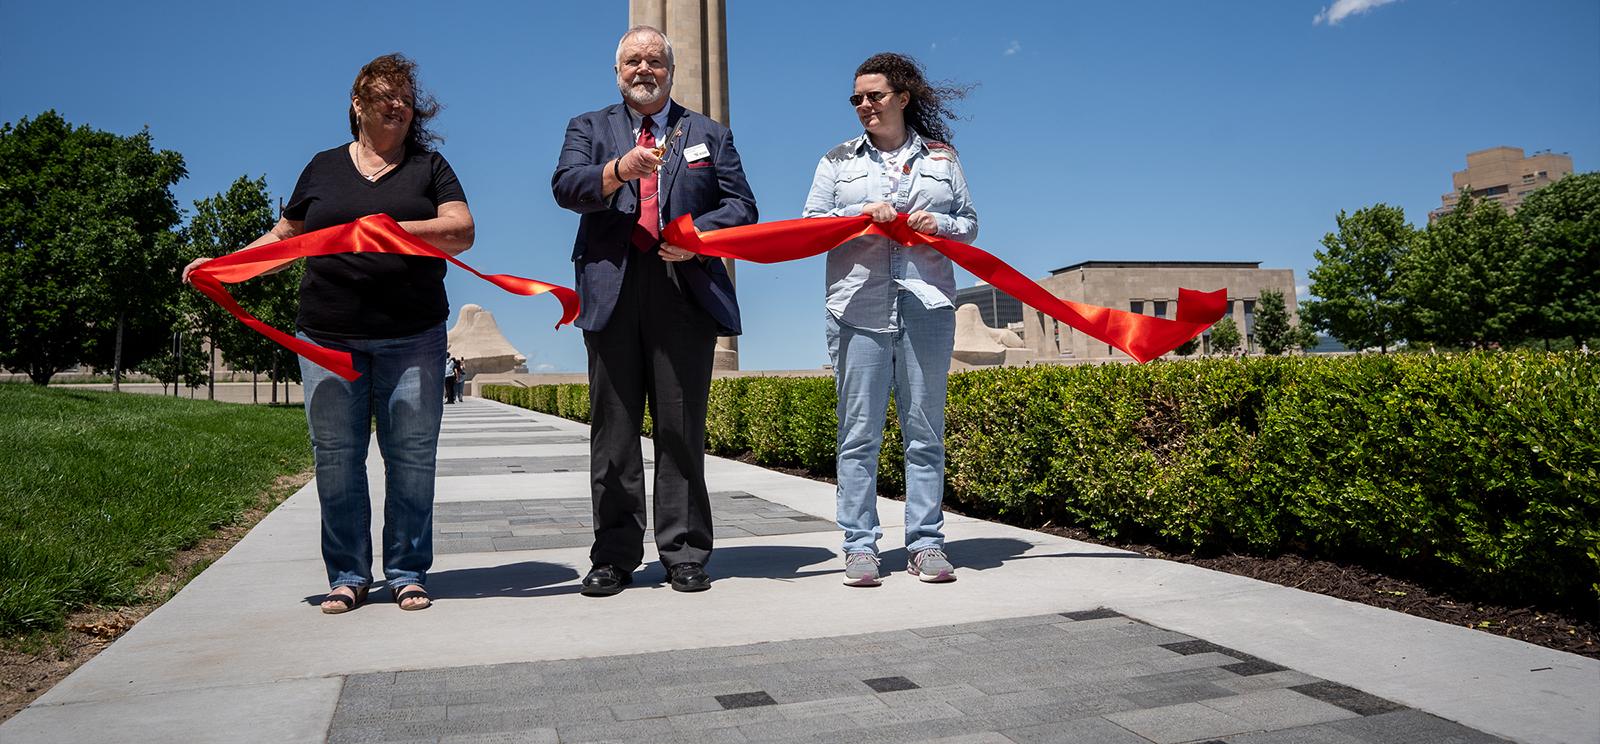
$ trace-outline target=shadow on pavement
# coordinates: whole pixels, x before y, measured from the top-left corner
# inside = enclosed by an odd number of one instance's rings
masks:
[[[488,597],[517,597],[542,596],[548,593],[545,589],[579,578],[580,573],[571,566],[537,561],[526,561],[518,563],[486,567],[459,569],[430,573],[428,580],[428,591],[434,598],[453,599],[468,599]]]
[[[707,570],[713,579],[735,578],[794,579],[839,572],[843,566],[826,565],[840,556],[830,549],[814,547],[749,545],[715,548]],[[664,585],[667,579],[665,570],[659,561],[653,561],[635,574],[635,583]],[[801,571],[804,567],[825,564],[815,570]]]
[[[944,548],[956,569],[984,570],[1001,567],[1005,562],[1013,560],[1049,558],[1115,558],[1144,559],[1148,557],[1137,553],[1112,551],[1080,552],[1064,552],[1030,555],[1022,555],[1036,544],[1016,538],[992,538],[987,537],[948,541]],[[905,548],[895,548],[881,554],[882,568],[887,571],[902,571],[906,568],[907,554]]]
[[[432,599],[472,599],[490,597],[522,597],[543,596],[578,591],[577,587],[554,587],[578,578],[580,574],[571,566],[534,561],[526,561],[507,565],[461,569],[433,572],[428,575],[427,589]],[[384,586],[374,584],[367,602],[391,602],[392,598]],[[304,598],[308,604],[320,604],[326,595],[320,593]]]

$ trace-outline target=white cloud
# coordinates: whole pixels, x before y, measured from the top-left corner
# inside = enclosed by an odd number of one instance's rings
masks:
[[[1295,286],[1296,292],[1296,296],[1299,298],[1305,298],[1310,297],[1309,286],[1305,284],[1299,284]]]
[[[547,363],[540,363],[535,368],[535,372],[544,372],[555,371],[555,365]]]
[[[1397,0],[1335,0],[1332,6],[1326,7],[1313,18],[1313,25],[1320,25],[1325,22],[1330,26],[1338,24],[1347,17],[1368,12],[1378,7],[1392,3]]]
[[[1020,41],[1013,40],[1003,53],[1003,56],[1012,56],[1019,52],[1021,48]]]
[[[937,50],[937,44],[937,42],[930,43],[930,51],[935,50]]]

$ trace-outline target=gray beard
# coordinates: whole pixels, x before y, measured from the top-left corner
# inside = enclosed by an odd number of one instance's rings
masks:
[[[667,81],[668,85],[658,86],[647,92],[632,84],[618,86],[625,100],[638,106],[650,106],[660,101],[665,97],[671,81],[670,76]]]

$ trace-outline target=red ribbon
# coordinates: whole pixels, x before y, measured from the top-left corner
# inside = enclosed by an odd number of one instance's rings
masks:
[[[663,241],[701,254],[767,264],[815,256],[862,235],[883,235],[906,246],[927,245],[1000,290],[1074,328],[1119,349],[1141,363],[1160,357],[1205,331],[1226,313],[1226,289],[1204,292],[1180,288],[1175,321],[1063,300],[1052,294],[998,258],[974,246],[918,232],[907,226],[907,215],[899,214],[893,222],[877,223],[865,216],[797,219],[697,232],[689,214],[670,222],[663,232]]]
[[[531,296],[549,292],[561,302],[563,313],[556,327],[572,322],[580,312],[577,293],[565,287],[506,274],[486,275],[401,228],[393,218],[381,213],[363,217],[351,223],[309,232],[284,240],[217,257],[195,268],[188,278],[195,287],[249,327],[305,358],[348,381],[359,378],[349,353],[331,350],[302,340],[271,327],[244,310],[223,287],[223,283],[238,283],[303,257],[347,253],[376,253],[430,257],[444,259],[512,293]]]

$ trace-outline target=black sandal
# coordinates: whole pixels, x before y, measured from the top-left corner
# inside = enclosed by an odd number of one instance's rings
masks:
[[[419,584],[409,584],[392,591],[394,601],[402,610],[411,611],[423,610],[432,606],[431,598],[424,587]],[[422,604],[407,606],[404,602],[409,599],[419,599],[423,600]]]
[[[321,607],[323,614],[341,614],[351,611],[364,602],[368,593],[368,587],[350,587],[354,593],[353,597],[331,591],[327,593],[322,601],[324,604],[331,601],[340,604],[335,607]]]

